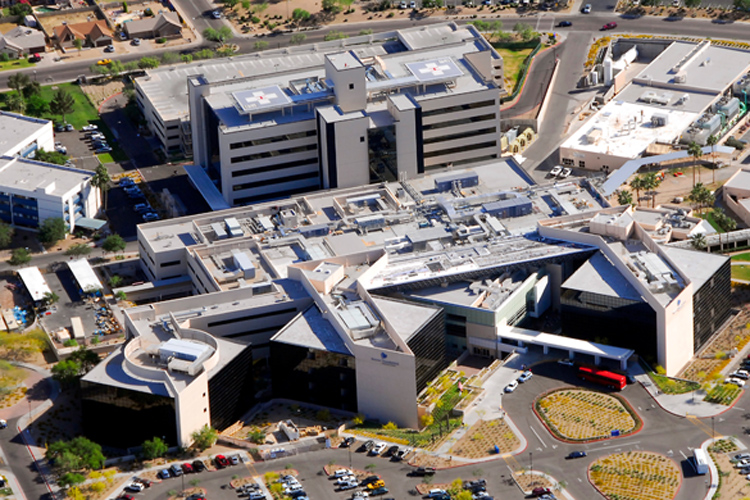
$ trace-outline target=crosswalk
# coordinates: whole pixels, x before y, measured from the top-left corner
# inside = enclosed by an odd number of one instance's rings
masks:
[[[705,422],[696,417],[692,415],[688,415],[686,419],[704,432],[709,436],[713,438],[714,436],[714,432],[711,426]]]
[[[504,454],[502,457],[508,466],[512,471],[517,471],[521,469],[522,468],[520,464],[514,456],[510,454]]]

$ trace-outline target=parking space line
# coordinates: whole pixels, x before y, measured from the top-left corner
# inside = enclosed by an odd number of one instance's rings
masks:
[[[547,446],[540,436],[533,427],[534,426],[529,426],[531,430],[544,447],[547,448]]]

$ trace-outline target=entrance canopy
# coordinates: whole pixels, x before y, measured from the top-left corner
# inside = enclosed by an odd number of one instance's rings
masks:
[[[86,294],[95,290],[101,290],[103,287],[89,263],[86,259],[78,259],[67,263],[81,290]]]
[[[81,227],[87,229],[98,230],[102,228],[106,223],[106,221],[101,220],[93,218],[81,217],[75,220],[75,227]]]
[[[26,288],[31,295],[32,299],[36,302],[44,300],[46,294],[51,292],[51,290],[37,267],[29,267],[20,269],[17,271]]]

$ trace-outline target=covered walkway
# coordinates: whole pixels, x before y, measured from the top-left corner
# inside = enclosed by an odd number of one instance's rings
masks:
[[[549,354],[550,349],[558,349],[566,352],[568,358],[574,359],[576,355],[587,355],[593,357],[595,364],[599,365],[602,359],[608,359],[619,363],[620,369],[626,370],[628,359],[634,354],[634,350],[601,344],[574,338],[515,327],[511,327],[499,332],[496,340],[473,337],[469,337],[468,341],[470,345],[486,349],[496,353],[503,352],[513,352],[526,353],[529,345],[541,346],[545,355]]]
[[[46,299],[45,298],[46,294],[51,294],[52,292],[43,276],[37,267],[28,267],[17,270],[18,274],[32,298],[33,302],[40,302]]]
[[[101,289],[104,288],[89,263],[86,259],[78,259],[67,263],[75,279],[83,293],[92,293]]]

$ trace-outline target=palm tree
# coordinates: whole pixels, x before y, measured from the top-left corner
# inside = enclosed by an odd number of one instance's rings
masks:
[[[707,246],[707,241],[704,233],[698,233],[691,236],[691,245],[697,250],[704,250]]]
[[[8,86],[12,89],[16,90],[20,94],[22,89],[30,83],[30,79],[29,76],[23,73],[17,73],[8,77]]]
[[[102,193],[105,213],[107,209],[107,192],[109,188],[110,178],[106,166],[101,163],[96,169],[94,175],[91,179],[91,185],[96,188],[98,188]]]
[[[714,135],[710,135],[707,139],[706,144],[711,147],[712,165],[712,184],[716,183],[715,182],[715,171],[717,167],[715,160],[715,146],[718,142],[718,138]]]
[[[632,205],[633,203],[633,199],[632,194],[630,191],[626,190],[619,190],[617,196],[619,205]]]
[[[639,207],[640,205],[640,190],[645,188],[644,180],[642,176],[637,176],[631,180],[630,185],[636,192],[636,198]]]
[[[688,154],[694,158],[693,169],[693,186],[697,185],[696,184],[695,174],[697,161],[703,155],[702,150],[699,144],[692,140],[688,147]]]
[[[652,204],[652,208],[655,207],[655,198],[656,192],[654,191],[660,184],[660,180],[654,172],[648,172],[643,178],[643,183],[642,188],[651,194]]]

